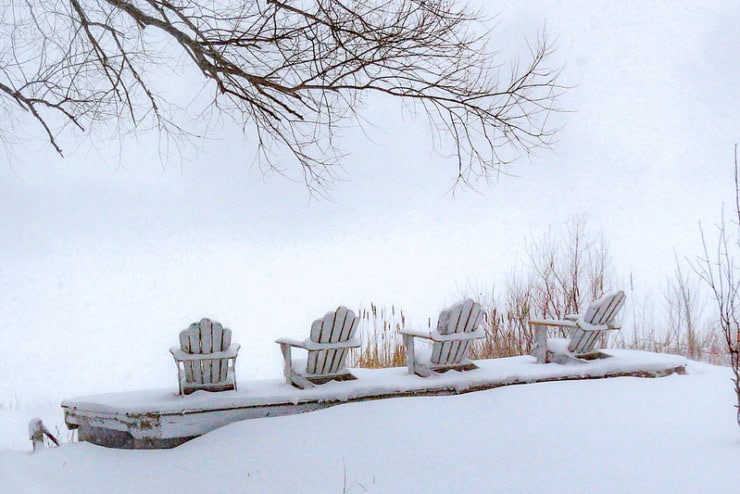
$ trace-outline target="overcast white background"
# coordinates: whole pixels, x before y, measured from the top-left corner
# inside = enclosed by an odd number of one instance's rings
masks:
[[[120,160],[114,143],[70,149],[62,160],[41,141],[24,141],[0,157],[0,347],[1,402],[11,401],[31,386],[54,399],[74,394],[175,385],[175,368],[167,351],[187,324],[208,315],[231,327],[242,346],[238,372],[241,379],[278,377],[281,371],[276,336],[303,336],[312,320],[340,304],[355,307],[372,303],[402,306],[412,322],[421,323],[467,291],[503,284],[517,260],[524,260],[524,242],[579,216],[607,239],[614,271],[625,284],[631,272],[639,287],[658,286],[672,272],[673,250],[689,258],[699,253],[698,225],[718,223],[722,204],[733,202],[733,144],[740,140],[740,5],[736,2],[638,2],[484,2],[486,13],[498,14],[493,46],[500,48],[504,62],[544,29],[558,48],[554,62],[565,64],[561,83],[574,86],[559,103],[570,111],[554,117],[564,127],[554,148],[518,162],[492,183],[449,193],[456,171],[454,163],[434,153],[423,120],[415,121],[392,102],[370,101],[363,114],[376,126],[346,133],[345,179],[331,190],[331,201],[310,197],[302,183],[262,174],[251,166],[253,151],[235,128],[222,127],[217,140],[202,143],[200,151],[163,167],[153,140],[143,137],[137,147],[128,142]]]

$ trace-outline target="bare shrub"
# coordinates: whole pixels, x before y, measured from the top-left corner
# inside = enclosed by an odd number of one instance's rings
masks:
[[[477,340],[471,345],[470,358],[480,359],[515,356],[529,353],[534,338],[528,323],[530,316],[559,318],[566,314],[577,312],[588,300],[601,296],[608,283],[608,252],[602,236],[591,235],[582,221],[574,220],[558,236],[550,232],[528,246],[528,263],[523,270],[514,270],[510,278],[503,303],[491,289],[485,300],[479,300],[484,310],[483,325],[486,335],[482,340]],[[362,347],[351,354],[348,365],[371,368],[401,366],[405,364],[405,347],[397,331],[406,325],[404,312],[392,305],[390,311],[372,304],[369,310],[360,308]],[[430,330],[434,321],[429,316],[427,325]]]
[[[711,252],[702,229],[701,234],[704,256],[697,261],[694,267],[697,273],[709,289],[716,309],[716,324],[723,335],[730,366],[734,374],[734,386],[737,399],[737,421],[740,426],[740,324],[738,316],[740,309],[740,276],[735,260],[735,254],[740,247],[740,183],[738,165],[738,148],[736,143],[734,156],[735,190],[735,209],[736,219],[734,236],[729,232],[723,215],[720,223],[717,228],[717,236]]]
[[[692,271],[686,271],[676,256],[673,276],[666,280],[659,302],[655,302],[649,293],[640,295],[635,291],[632,276],[630,276],[630,324],[625,324],[622,330],[611,334],[609,341],[609,346],[628,349],[682,355],[694,360],[704,361],[720,365],[727,365],[727,360],[722,337],[709,320],[703,310],[705,298],[702,288]]]
[[[485,312],[484,323],[487,338],[475,342],[471,351],[472,358],[493,358],[529,354],[533,341],[533,334],[528,322],[531,317],[561,319],[566,315],[580,313],[588,302],[601,296],[611,285],[610,262],[606,243],[602,235],[593,234],[582,219],[572,219],[561,232],[551,230],[541,237],[533,240],[526,246],[527,261],[523,269],[514,269],[508,283],[504,303],[500,302],[492,293],[487,301],[483,303]],[[562,330],[555,330],[559,336],[563,336]]]

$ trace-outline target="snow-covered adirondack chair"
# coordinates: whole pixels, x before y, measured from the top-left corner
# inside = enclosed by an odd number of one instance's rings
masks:
[[[561,363],[572,362],[581,362],[609,356],[595,349],[605,331],[621,329],[616,322],[616,318],[624,304],[626,297],[623,290],[606,294],[591,303],[583,314],[565,316],[564,320],[532,319],[528,324],[534,328],[534,340],[532,355],[536,357],[538,363],[553,362]],[[547,334],[548,327],[558,327],[567,329],[570,338],[554,338],[548,339]]]
[[[483,313],[480,304],[470,299],[466,299],[444,310],[440,314],[436,330],[427,332],[405,329],[400,331],[403,337],[407,353],[407,364],[409,372],[425,377],[430,375],[434,372],[443,372],[449,370],[467,371],[478,367],[466,357],[472,340],[485,337],[485,332],[479,326]],[[428,363],[418,361],[413,340],[418,337],[433,341],[431,356]]]
[[[342,381],[357,379],[344,367],[349,350],[360,346],[360,339],[356,335],[359,319],[352,310],[340,305],[335,311],[329,312],[322,318],[315,320],[311,326],[310,337],[303,341],[281,338],[276,341],[280,346],[284,361],[284,374],[287,383],[302,389],[334,380]],[[306,361],[293,361],[291,349],[295,347],[308,351]]]
[[[199,322],[191,324],[188,328],[179,333],[180,346],[170,349],[178,369],[179,391],[181,395],[191,393],[197,390],[215,391],[236,390],[235,363],[241,345],[231,342],[232,336],[231,330],[223,327],[220,323],[204,318]]]

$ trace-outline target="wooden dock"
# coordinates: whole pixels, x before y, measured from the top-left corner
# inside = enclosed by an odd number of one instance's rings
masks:
[[[106,447],[128,449],[158,449],[174,447],[217,428],[236,421],[302,413],[350,402],[401,397],[452,395],[511,385],[565,380],[592,379],[623,376],[658,377],[683,372],[687,362],[683,357],[626,350],[608,350],[612,357],[575,365],[537,364],[533,357],[525,356],[475,361],[479,369],[467,372],[452,371],[424,378],[408,374],[406,367],[374,370],[366,369],[351,369],[358,379],[353,381],[331,382],[311,389],[299,390],[280,380],[246,381],[238,383],[238,391],[211,392],[199,391],[187,396],[179,396],[175,385],[171,389],[124,392],[72,398],[62,403],[67,427],[78,430],[78,439]]]

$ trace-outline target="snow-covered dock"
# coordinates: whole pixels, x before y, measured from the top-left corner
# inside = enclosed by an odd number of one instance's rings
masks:
[[[622,376],[659,377],[682,371],[688,362],[679,356],[624,350],[608,350],[611,357],[577,365],[537,364],[533,357],[525,356],[475,361],[479,369],[467,372],[451,371],[425,378],[407,374],[406,367],[374,370],[366,369],[352,369],[358,380],[331,383],[300,391],[280,380],[246,381],[238,383],[238,390],[213,393],[201,391],[185,396],[178,395],[177,388],[126,392],[72,398],[62,403],[67,427],[78,430],[79,440],[113,448],[138,449],[170,448],[232,422],[249,419],[295,414],[355,401],[411,396],[459,394],[509,385],[564,380],[589,379]]]

